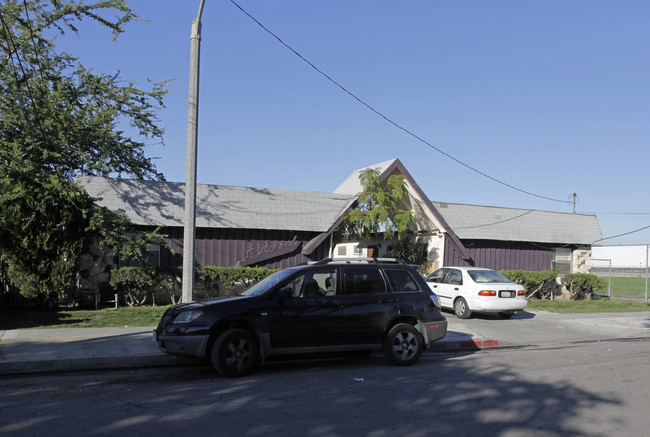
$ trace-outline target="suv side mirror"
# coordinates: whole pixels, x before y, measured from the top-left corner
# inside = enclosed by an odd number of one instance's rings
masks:
[[[288,286],[284,287],[277,291],[276,296],[275,296],[277,300],[284,300],[292,297],[293,293],[292,292],[292,288]]]

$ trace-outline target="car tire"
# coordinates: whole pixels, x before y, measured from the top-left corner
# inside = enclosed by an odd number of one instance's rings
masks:
[[[454,301],[454,311],[457,317],[461,319],[468,319],[471,315],[471,311],[465,299],[461,297]]]
[[[259,355],[258,344],[256,338],[249,332],[243,329],[230,329],[219,335],[212,346],[211,355],[212,364],[216,371],[224,376],[231,377],[239,377],[247,375],[253,371],[257,364]]]
[[[397,365],[404,366],[412,365],[419,360],[424,348],[424,341],[419,331],[411,325],[406,323],[401,323],[394,326],[389,332],[384,341],[384,354],[387,360]]]
[[[515,311],[502,311],[504,312],[499,312],[498,315],[503,319],[508,319],[512,317],[515,313]]]

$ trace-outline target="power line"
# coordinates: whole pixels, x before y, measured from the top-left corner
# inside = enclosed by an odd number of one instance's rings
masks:
[[[517,191],[539,198],[564,204],[569,203],[565,200],[556,199],[533,193],[507,183],[483,172],[458,159],[420,137],[401,125],[391,119],[358,97],[312,63],[291,47],[254,17],[233,0],[230,0],[239,10],[250,18],[259,26],[289,50],[336,86],[367,108],[386,121],[415,139],[440,153],[450,159],[472,171],[481,175],[495,182]]]
[[[482,224],[478,225],[461,227],[455,228],[455,230],[460,230],[478,228],[490,226],[507,222],[520,218],[534,212],[534,210],[529,210],[521,214],[507,219],[495,222]]]
[[[580,214],[605,215],[650,215],[650,212],[580,212]]]
[[[604,238],[597,240],[591,243],[593,244],[597,242],[615,238],[632,234],[650,228],[650,225],[643,227],[632,231],[617,235]]]

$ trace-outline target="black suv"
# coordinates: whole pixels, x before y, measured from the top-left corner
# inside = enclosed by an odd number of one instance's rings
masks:
[[[425,348],[446,335],[447,321],[440,311],[438,300],[421,276],[410,266],[397,259],[370,258],[366,259],[327,259],[278,271],[237,296],[212,299],[176,305],[166,311],[154,332],[154,338],[160,350],[171,355],[190,356],[210,359],[215,369],[224,376],[234,377],[246,375],[269,357],[327,352],[354,352],[383,351],[386,358],[397,365],[410,365],[416,362]]]

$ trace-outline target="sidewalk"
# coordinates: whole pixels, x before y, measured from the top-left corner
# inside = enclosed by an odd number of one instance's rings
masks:
[[[121,328],[86,328],[30,329],[0,331],[0,375],[98,369],[169,366],[195,364],[195,360],[171,357],[159,351],[151,338],[153,327],[125,327]],[[446,314],[449,325],[446,338],[432,344],[431,351],[479,350],[484,348],[536,346],[555,343],[570,343],[635,338],[650,338],[650,312],[564,315],[538,311],[525,311],[508,320],[502,320],[495,316],[480,316],[465,320],[458,319],[452,314]]]

